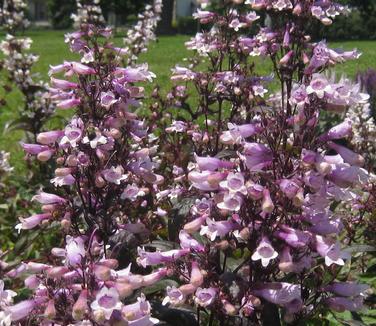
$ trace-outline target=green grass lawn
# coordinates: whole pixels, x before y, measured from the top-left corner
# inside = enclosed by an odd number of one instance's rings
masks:
[[[148,62],[151,70],[157,75],[156,83],[160,85],[164,90],[168,90],[171,84],[169,79],[171,70],[177,63],[182,63],[184,58],[191,53],[185,49],[184,42],[189,39],[189,36],[179,36],[168,36],[160,37],[158,42],[151,44],[149,51],[141,56],[140,62]],[[35,73],[38,73],[43,79],[47,79],[47,73],[50,65],[55,65],[60,63],[64,60],[71,60],[77,57],[70,52],[67,46],[64,42],[64,31],[30,31],[25,35],[32,38],[34,42],[32,48],[32,52],[39,55],[40,59],[35,68]],[[361,41],[357,42],[351,41],[352,42],[334,43],[330,45],[335,48],[342,47],[345,49],[351,49],[355,47],[363,52],[363,56],[357,61],[349,62],[344,65],[337,68],[338,71],[352,77],[359,71],[364,70],[371,67],[376,68],[376,42]],[[23,132],[13,132],[11,133],[1,134],[0,143],[0,149],[11,152],[12,158],[11,162],[15,166],[17,171],[21,171],[24,167],[22,161],[23,153],[17,143],[22,139]],[[20,95],[16,91],[6,95],[7,103],[5,107],[0,108],[0,133],[3,130],[6,123],[17,116],[17,112],[20,105]],[[261,74],[270,74],[270,66],[267,60],[259,62],[257,71]],[[122,45],[122,39],[120,34],[115,39],[115,44]],[[150,90],[150,86],[148,86],[146,91]]]

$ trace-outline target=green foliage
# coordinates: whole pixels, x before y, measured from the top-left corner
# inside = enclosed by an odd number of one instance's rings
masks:
[[[101,6],[105,17],[107,17],[109,12],[111,11],[117,14],[120,20],[119,23],[122,24],[126,24],[129,16],[137,16],[137,14],[143,11],[143,9],[147,3],[151,3],[151,0],[136,0],[138,1],[130,0],[107,0],[105,1],[101,1]]]
[[[194,35],[197,32],[198,26],[197,20],[196,20],[192,17],[179,17],[177,20],[177,25],[176,23],[177,31],[180,34]]]
[[[104,1],[102,0],[100,5],[103,11],[105,17],[108,17],[109,12],[115,12],[120,19],[119,24],[126,24],[129,16],[137,16],[137,14],[141,12],[145,5],[146,4],[152,2],[149,0],[108,0]],[[47,0],[51,21],[53,28],[58,29],[62,29],[71,28],[72,22],[70,15],[76,11],[76,0]]]
[[[76,0],[47,0],[50,17],[53,28],[60,29],[64,29],[68,28],[72,25],[71,14],[76,11]]]

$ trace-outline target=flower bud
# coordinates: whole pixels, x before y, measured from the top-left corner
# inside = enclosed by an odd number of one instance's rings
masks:
[[[31,275],[27,277],[24,282],[26,288],[33,290],[37,288],[40,284],[40,281],[38,277],[34,275]]]
[[[42,162],[46,162],[47,161],[52,157],[53,151],[47,150],[49,151],[44,151],[40,153],[37,155],[37,159]]]
[[[55,171],[55,176],[62,177],[64,177],[70,174],[71,174],[72,170],[69,168],[57,168]]]
[[[102,324],[104,323],[106,319],[104,311],[102,309],[98,309],[94,311],[93,316],[94,314],[94,319],[97,323]]]
[[[201,286],[204,280],[203,276],[197,262],[192,262],[192,268],[190,280],[190,283],[196,287],[197,288]]]
[[[99,279],[103,281],[106,281],[110,279],[111,277],[111,269],[105,266],[101,265],[95,265],[94,270],[95,276]]]
[[[48,303],[46,308],[44,312],[44,316],[48,319],[52,319],[55,318],[56,314],[56,310],[54,302],[55,301],[51,299]]]
[[[72,155],[69,155],[66,161],[68,166],[74,167],[77,166],[77,160],[76,156]]]
[[[116,282],[115,285],[115,287],[119,294],[120,298],[120,299],[124,299],[130,296],[133,292],[133,287],[129,283],[121,282]]]
[[[69,272],[69,269],[67,267],[63,266],[58,266],[60,267],[53,267],[47,270],[47,275],[48,277],[58,279],[56,278],[61,278],[64,274]]]
[[[237,310],[235,306],[233,305],[228,301],[224,299],[222,300],[221,301],[223,306],[224,312],[225,310],[226,315],[231,316],[235,316],[237,314]]]
[[[82,290],[79,296],[79,297],[73,306],[72,313],[72,317],[76,320],[82,320],[85,314],[87,313],[88,309],[87,298],[88,294],[86,289],[85,289],[83,290]]]
[[[103,188],[106,184],[106,182],[102,176],[98,175],[97,177],[96,175],[95,182],[96,187],[101,188]]]

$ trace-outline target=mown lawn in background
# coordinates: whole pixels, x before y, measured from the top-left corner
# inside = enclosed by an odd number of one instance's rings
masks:
[[[159,38],[158,42],[152,43],[148,52],[141,55],[140,62],[145,62],[149,63],[150,68],[157,76],[155,83],[161,86],[163,91],[167,92],[171,85],[170,78],[171,69],[178,63],[183,64],[183,59],[188,56],[191,52],[186,50],[184,44],[190,37],[188,36],[176,35],[178,36],[164,36]],[[40,59],[35,68],[35,73],[38,73],[44,80],[48,80],[47,72],[48,74],[49,65],[55,65],[67,60],[73,60],[78,57],[71,53],[64,41],[64,31],[30,31],[24,35],[33,38],[32,52],[40,56]],[[24,154],[17,143],[24,137],[22,132],[3,133],[4,127],[7,122],[17,117],[18,108],[21,104],[20,99],[20,95],[16,90],[11,93],[6,95],[7,105],[0,108],[0,150],[5,150],[11,152],[11,164],[16,167],[16,172],[20,172],[24,169],[23,158]],[[355,76],[358,71],[366,70],[371,67],[376,68],[376,42],[366,41],[352,42],[342,42],[330,44],[334,48],[341,47],[345,49],[357,48],[363,52],[363,56],[357,61],[349,62],[344,65],[337,68],[338,75],[345,74],[351,77]],[[267,60],[259,60],[258,65],[257,72],[261,74],[269,75],[271,66]],[[118,45],[122,45],[122,36],[118,34],[114,41]],[[151,85],[147,85],[146,89],[146,93],[151,90]],[[1,35],[1,40],[5,35]]]

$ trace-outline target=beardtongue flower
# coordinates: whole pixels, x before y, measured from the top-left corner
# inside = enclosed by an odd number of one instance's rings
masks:
[[[13,303],[13,296],[14,298],[17,294],[17,293],[11,290],[4,290],[5,286],[4,281],[2,280],[0,280],[0,305],[1,307],[9,305],[12,303]]]
[[[179,239],[181,248],[185,249],[189,249],[194,250],[198,252],[203,252],[205,249],[204,245],[201,244],[195,239],[186,231],[185,230],[181,230],[179,233]]]
[[[175,287],[171,287],[169,285],[166,289],[166,296],[162,302],[162,305],[166,305],[169,303],[174,306],[177,306],[184,303],[185,299],[186,299],[184,293],[183,295],[182,291]]]
[[[279,238],[284,240],[286,243],[292,247],[297,248],[305,247],[309,242],[311,237],[310,233],[294,229],[286,226],[287,225],[282,225],[280,230],[279,230],[275,232],[275,236],[279,237]]]
[[[188,178],[192,185],[194,187],[201,190],[208,191],[215,190],[219,188],[219,184],[224,178],[225,180],[226,175],[225,173],[217,172],[204,171],[202,172],[192,171],[188,174]]]
[[[127,179],[127,177],[128,176],[124,175],[124,171],[123,167],[119,165],[119,166],[104,170],[103,173],[104,178],[109,182],[114,183],[118,185],[120,185],[120,182]]]
[[[38,304],[39,303],[43,302],[43,300],[27,300],[19,302],[15,305],[7,307],[7,313],[8,311],[11,315],[11,321],[16,322],[23,319],[31,313],[32,311]]]
[[[284,179],[280,181],[279,185],[284,194],[290,199],[294,198],[298,192],[300,188],[298,184],[292,180],[286,179]]]
[[[20,229],[29,230],[34,228],[38,226],[45,220],[49,220],[53,216],[49,213],[44,213],[46,214],[36,214],[31,216],[27,218],[22,218],[20,217],[19,219],[21,223],[16,226],[16,229]]]
[[[323,99],[325,95],[329,94],[333,91],[332,90],[331,86],[328,81],[325,77],[318,74],[314,75],[312,80],[310,84],[307,88],[306,90],[308,95],[315,94],[319,99]]]
[[[119,299],[119,295],[115,288],[111,288],[103,287],[96,295],[96,300],[91,303],[91,309],[95,312],[101,312],[103,313],[106,320],[110,320],[111,316],[115,310],[121,310],[123,306],[120,300]]]
[[[327,266],[331,266],[332,264],[343,265],[344,265],[344,259],[345,259],[349,258],[349,254],[342,251],[341,251],[339,243],[330,239],[327,239],[321,236],[317,235],[316,236],[315,240],[316,242],[316,249],[319,254],[323,257],[325,258],[325,263]]]
[[[337,295],[345,297],[356,297],[362,295],[364,295],[365,291],[369,289],[369,286],[364,284],[360,284],[353,282],[335,282],[331,284],[323,288],[325,289],[323,290],[328,291]]]
[[[296,301],[301,303],[301,289],[299,285],[296,285],[282,282],[280,283],[267,283],[263,285],[261,289],[258,289],[253,291],[256,296],[259,296],[272,303],[283,306],[288,306]]]
[[[163,252],[156,251],[158,252],[147,252],[142,248],[138,248],[138,256],[137,260],[138,264],[144,267],[162,264],[165,263],[172,262],[188,254],[191,251],[188,249],[173,250],[169,251]]]
[[[275,259],[278,255],[279,254],[275,251],[270,242],[266,237],[263,237],[256,250],[252,255],[251,258],[254,261],[262,260],[261,261],[263,267],[267,267],[272,259]]]
[[[252,171],[258,171],[263,169],[267,167],[272,163],[273,157],[272,153],[269,148],[262,144],[254,143],[244,143],[244,149],[243,153],[246,166]]]
[[[55,131],[51,131],[43,132],[38,134],[37,139],[38,143],[45,145],[53,144],[54,143],[58,141],[58,139],[62,138],[65,132],[58,130]]]
[[[363,307],[363,297],[359,296],[354,298],[336,297],[331,297],[326,299],[325,302],[329,307],[335,311],[341,312],[348,311],[358,311],[362,309]]]
[[[256,124],[252,124],[238,125],[232,123],[228,123],[228,131],[223,132],[220,138],[221,142],[228,145],[239,144],[245,139],[249,137],[253,136],[261,132],[262,128]]]
[[[72,266],[79,266],[86,253],[84,245],[85,241],[84,239],[80,237],[74,238],[70,236],[67,236],[66,241],[67,242],[66,247],[66,251],[67,263]]]
[[[213,304],[215,301],[217,297],[217,290],[214,288],[198,288],[195,294],[195,300],[196,304],[202,307],[207,307]]]
[[[239,211],[243,202],[243,200],[241,196],[235,193],[225,193],[223,196],[223,200],[218,203],[217,206],[219,208],[224,210],[235,211]]]
[[[226,189],[232,193],[241,193],[244,195],[248,194],[247,193],[247,188],[245,187],[244,180],[244,176],[240,173],[229,173],[226,180],[221,182],[220,181],[220,186],[225,189]]]
[[[200,170],[203,171],[215,171],[219,169],[223,169],[232,168],[233,164],[230,162],[223,161],[219,159],[210,157],[200,157],[196,155],[195,154],[195,159],[197,163]]]
[[[223,238],[236,228],[236,224],[232,221],[231,220],[223,221],[214,221],[207,217],[206,221],[206,225],[202,226],[201,227],[200,235],[205,235],[209,237],[211,241],[213,241],[218,237]]]
[[[67,200],[57,195],[44,192],[41,192],[37,195],[33,196],[32,200],[34,200],[40,203],[41,204],[47,205],[50,204],[65,204]]]
[[[352,125],[351,121],[347,119],[347,120],[332,128],[326,133],[318,138],[322,141],[334,140],[344,138],[350,136],[352,133]]]

